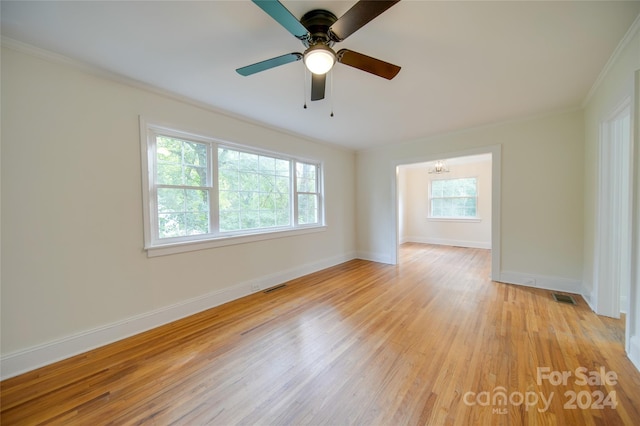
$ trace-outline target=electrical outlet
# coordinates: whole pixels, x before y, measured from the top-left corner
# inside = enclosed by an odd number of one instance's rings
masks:
[[[259,284],[255,283],[251,284],[251,291],[253,292],[257,292],[261,289]]]

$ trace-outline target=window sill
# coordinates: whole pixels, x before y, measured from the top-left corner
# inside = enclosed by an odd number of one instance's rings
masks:
[[[240,235],[215,237],[213,238],[195,241],[165,243],[145,247],[148,257],[154,257],[187,252],[207,249],[227,246],[288,237],[320,232],[327,230],[327,225],[318,225],[291,229],[253,233]]]
[[[437,222],[453,222],[474,223],[478,223],[482,221],[483,220],[479,217],[455,217],[457,218],[450,217],[452,218],[446,217],[428,217],[427,219],[428,221]]]

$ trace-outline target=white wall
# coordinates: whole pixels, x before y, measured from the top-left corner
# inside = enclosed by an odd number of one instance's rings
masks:
[[[164,95],[102,77],[62,63],[2,47],[2,273],[1,290],[2,374],[7,376],[162,323],[249,293],[253,283],[263,287],[355,257],[355,155],[351,151],[312,142],[226,116]],[[139,115],[205,135],[325,162],[326,231],[322,232],[148,259],[143,248],[143,236]]]
[[[404,222],[399,241],[449,245],[464,247],[491,248],[491,161],[490,156],[486,161],[466,162],[458,164],[448,162],[450,170],[445,176],[430,174],[425,164],[421,167],[405,166],[400,166],[399,182],[398,187],[402,186],[404,196],[399,201],[399,208],[404,213],[402,218]],[[479,221],[456,221],[428,219],[429,201],[428,194],[430,182],[435,179],[443,178],[452,179],[466,177],[477,177],[478,193],[478,213]]]
[[[572,111],[542,117],[477,128],[364,151],[357,152],[357,246],[359,256],[392,263],[396,243],[395,204],[393,185],[395,164],[416,162],[424,158],[448,158],[449,154],[498,145],[502,145],[501,176],[501,267],[500,280],[578,292],[582,275],[583,147],[583,122],[582,111]]]
[[[639,120],[638,99],[638,89],[634,89],[634,75],[640,68],[640,18],[638,18],[608,64],[585,106],[585,148],[584,165],[585,173],[584,196],[584,263],[583,270],[584,280],[583,295],[597,311],[598,293],[605,294],[609,292],[605,282],[599,289],[595,289],[594,259],[597,224],[597,206],[599,133],[601,123],[607,120],[612,112],[628,97],[635,98],[635,108],[632,115],[636,129],[634,145],[636,156],[636,167],[640,166],[639,152],[640,136],[637,129]],[[631,283],[633,290],[631,294],[630,307],[636,306],[635,314],[629,315],[629,326],[628,335],[635,344],[635,353],[629,353],[636,366],[640,367],[640,318],[637,313],[640,308],[640,274],[636,274],[636,281]],[[640,223],[640,208],[636,207],[635,214],[636,231],[640,232],[637,227]],[[640,182],[636,171],[635,178],[635,193],[640,196]],[[636,240],[636,255],[639,250],[638,245],[639,236]]]

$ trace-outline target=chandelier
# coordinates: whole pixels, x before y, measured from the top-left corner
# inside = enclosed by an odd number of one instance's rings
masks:
[[[434,165],[434,167],[430,168],[427,173],[434,174],[438,174],[450,172],[448,168],[443,160],[437,160]]]

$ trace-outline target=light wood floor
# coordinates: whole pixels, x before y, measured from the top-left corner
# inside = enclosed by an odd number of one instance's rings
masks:
[[[550,292],[489,281],[490,251],[414,244],[402,246],[400,267],[356,260],[289,282],[286,287],[267,294],[259,293],[111,345],[5,381],[1,383],[1,420],[2,425],[47,423],[95,425],[108,424],[240,424],[483,425],[487,424],[630,425],[640,422],[640,374],[623,354],[623,322],[594,315],[580,297],[576,306],[553,302]],[[575,373],[577,368],[617,372],[617,383],[582,385]],[[572,372],[566,384],[538,383],[537,367],[549,367],[549,371]],[[580,409],[578,404],[596,403],[600,392],[605,396],[615,392],[616,409],[607,405],[602,409]],[[580,396],[574,409],[566,406],[573,391]],[[541,398],[534,407],[533,393],[551,401],[547,410]],[[502,390],[509,400],[503,405],[495,397]],[[528,410],[521,397],[527,397],[532,405]]]

